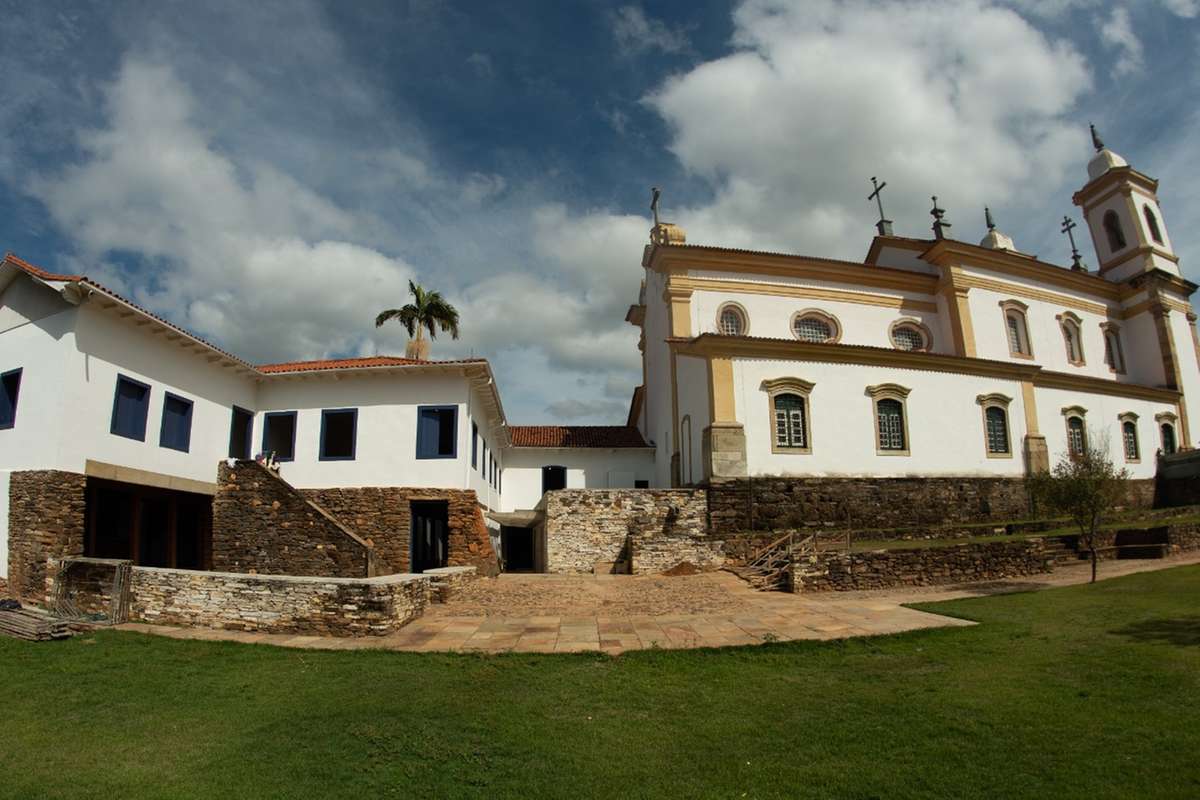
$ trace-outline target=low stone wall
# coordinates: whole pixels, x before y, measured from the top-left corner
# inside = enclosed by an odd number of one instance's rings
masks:
[[[445,603],[461,590],[461,588],[478,577],[477,569],[472,566],[459,566],[429,569],[420,574],[431,579],[431,602]]]
[[[544,500],[546,543],[546,571],[554,573],[591,573],[595,565],[632,560],[634,570],[640,572],[660,572],[687,560],[703,568],[721,566],[721,543],[707,537],[707,506],[705,490],[593,489],[568,489],[548,492]]]
[[[134,567],[131,582],[131,621],[148,623],[259,632],[327,636],[384,635],[395,631],[421,615],[430,599],[431,578],[422,575],[400,574],[369,578],[333,578],[257,575]]]
[[[1051,572],[1054,567],[1040,538],[1008,542],[996,542],[939,547],[883,550],[853,553],[823,553],[800,560],[793,566],[792,585],[795,592],[864,590],[906,586],[924,586],[996,580]]]
[[[372,546],[327,511],[309,500],[298,490],[254,461],[237,461],[232,464],[221,462],[218,471],[218,490],[213,502],[212,562],[214,570],[230,572],[306,576],[367,577],[382,571],[375,567]]]
[[[368,487],[360,488],[301,489],[303,495],[326,510],[372,545],[377,555],[379,573],[410,570],[411,506],[412,501],[445,501],[448,509],[448,545],[447,558],[449,566],[474,566],[480,575],[494,575],[499,573],[499,563],[490,539],[476,493],[472,490],[431,489],[398,487]]]
[[[1032,510],[1023,479],[976,477],[948,478],[795,478],[740,479],[712,484],[708,491],[710,525],[718,537],[730,531],[782,530],[832,526],[854,530],[948,528],[957,524],[1004,522],[1029,518]],[[1149,508],[1154,502],[1154,480],[1131,481],[1129,507]]]
[[[15,597],[40,602],[45,598],[48,562],[53,559],[82,555],[84,550],[86,495],[86,476],[80,473],[49,470],[45,471],[15,471],[10,474],[9,495],[8,591]]]

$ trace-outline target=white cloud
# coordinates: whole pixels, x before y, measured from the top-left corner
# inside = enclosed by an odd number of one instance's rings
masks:
[[[1121,77],[1140,72],[1143,67],[1143,45],[1133,30],[1129,12],[1126,7],[1115,7],[1107,18],[1099,26],[1100,37],[1107,47],[1116,50],[1118,57],[1113,69],[1114,76]]]
[[[79,136],[88,160],[36,182],[34,188],[63,229],[72,233],[85,261],[100,261],[106,253],[128,252],[159,266],[132,285],[135,300],[169,311],[177,322],[220,340],[237,354],[256,360],[270,360],[372,349],[372,311],[383,297],[403,298],[414,271],[407,263],[351,242],[358,229],[353,216],[267,164],[235,162],[219,151],[197,123],[191,94],[168,68],[134,59],[127,61],[107,92],[108,126]]]
[[[645,101],[662,115],[673,131],[671,149],[687,169],[707,179],[715,189],[712,202],[671,214],[688,230],[689,241],[861,258],[874,216],[867,199],[871,174],[889,181],[884,202],[900,233],[927,236],[929,196],[937,193],[962,238],[971,238],[970,219],[981,216],[985,201],[995,208],[1023,197],[1043,202],[1045,193],[1086,156],[1085,128],[1067,115],[1090,82],[1083,58],[1066,43],[1050,41],[1014,12],[976,2],[921,1],[880,6],[863,2],[807,2],[802,7],[779,0],[749,0],[735,11],[735,53],[702,64],[667,81]]]
[[[592,401],[573,399],[566,399],[550,403],[546,408],[546,412],[557,419],[571,421],[600,417],[617,418],[628,411],[626,405],[616,401],[600,400]]]
[[[626,5],[616,10],[611,16],[613,32],[620,51],[629,55],[651,50],[657,50],[672,54],[687,52],[690,48],[688,37],[683,29],[672,27],[662,21],[648,17],[640,6]]]
[[[480,173],[476,172],[468,175],[462,186],[462,199],[470,205],[476,205],[498,196],[503,193],[507,185],[506,181],[501,175]]]

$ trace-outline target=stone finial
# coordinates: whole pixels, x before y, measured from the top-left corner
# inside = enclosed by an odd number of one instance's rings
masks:
[[[1102,151],[1105,147],[1105,146],[1098,133],[1094,124],[1089,123],[1089,127],[1094,148],[1096,152]]]
[[[684,230],[679,226],[673,223],[667,222],[660,222],[650,230],[650,241],[652,245],[659,246],[681,245],[686,243],[686,235]]]

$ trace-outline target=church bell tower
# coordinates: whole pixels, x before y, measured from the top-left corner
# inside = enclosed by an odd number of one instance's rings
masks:
[[[1091,134],[1096,153],[1088,165],[1089,182],[1073,196],[1074,203],[1081,208],[1090,231],[1098,259],[1100,276],[1116,282],[1122,282],[1142,273],[1160,270],[1179,277],[1178,260],[1170,243],[1157,198],[1158,181],[1135,170],[1119,155],[1107,149],[1092,125]]]

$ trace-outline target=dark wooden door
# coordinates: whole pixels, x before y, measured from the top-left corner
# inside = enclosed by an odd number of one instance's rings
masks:
[[[412,534],[411,551],[411,572],[418,573],[431,569],[447,566],[448,552],[448,503],[440,501],[414,501],[411,505]]]

